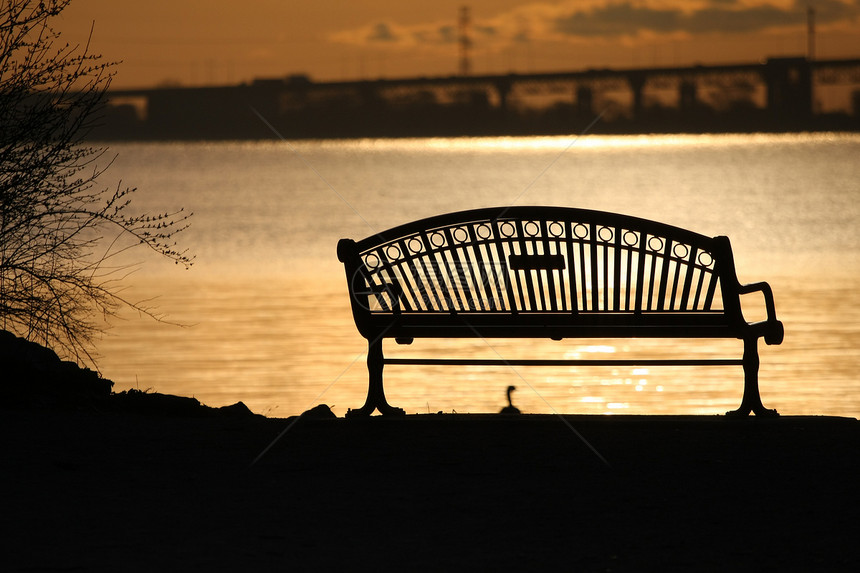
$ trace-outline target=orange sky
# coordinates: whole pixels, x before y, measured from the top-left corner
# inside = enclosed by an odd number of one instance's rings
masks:
[[[262,77],[281,77],[302,72],[318,80],[447,75],[458,71],[457,16],[461,5],[470,6],[471,67],[475,74],[576,70],[591,67],[637,67],[757,61],[770,56],[805,55],[807,47],[806,6],[813,5],[816,11],[816,57],[825,58],[860,57],[860,0],[453,0],[285,0],[75,0],[54,24],[67,41],[82,41],[95,21],[92,49],[110,59],[123,60],[113,87],[146,87],[167,83],[186,85],[234,84]]]

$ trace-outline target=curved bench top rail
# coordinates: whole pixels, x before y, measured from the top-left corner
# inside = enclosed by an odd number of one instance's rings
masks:
[[[367,308],[371,313],[552,312],[584,313],[589,312],[723,312],[716,239],[676,227],[626,215],[574,208],[517,206],[470,210],[431,217],[387,230],[357,242],[356,270],[369,290]]]
[[[536,220],[593,223],[604,226],[619,227],[643,231],[655,236],[665,237],[669,236],[688,243],[698,243],[702,241],[709,245],[713,238],[686,229],[638,217],[609,212],[568,207],[544,206],[503,206],[460,211],[437,215],[403,224],[374,234],[356,242],[359,251],[364,251],[373,246],[389,242],[422,230],[431,230],[461,223],[501,220]]]

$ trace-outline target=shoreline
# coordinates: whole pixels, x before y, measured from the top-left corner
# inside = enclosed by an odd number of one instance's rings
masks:
[[[588,135],[603,137],[679,136],[786,135],[817,134],[821,135],[828,134],[857,135],[860,131],[860,125],[847,126],[843,125],[821,124],[792,129],[769,128],[760,126],[754,126],[748,129],[734,128],[692,129],[680,127],[666,128],[661,129],[655,126],[650,126],[637,129],[606,129],[589,131]],[[374,133],[325,133],[295,134],[287,139],[291,141],[354,141],[384,139],[397,140],[422,139],[514,138],[571,137],[577,135],[577,130],[546,130],[529,132],[440,132]],[[96,133],[85,141],[90,144],[97,145],[148,143],[159,144],[182,143],[217,143],[238,142],[247,143],[280,141],[279,137],[269,134],[251,137],[245,136],[202,136],[191,134],[182,136],[165,134],[113,136]]]
[[[5,536],[11,551],[8,570],[146,570],[329,569],[360,566],[384,570],[437,570],[550,568],[627,571],[656,570],[848,570],[859,556],[853,529],[858,507],[860,424],[856,419],[821,416],[731,419],[720,416],[630,416],[419,414],[396,418],[269,418],[236,410],[201,415],[145,409],[136,412],[4,409],[2,418],[7,474]]]

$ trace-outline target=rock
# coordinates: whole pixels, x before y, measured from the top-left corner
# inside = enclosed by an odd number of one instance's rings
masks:
[[[218,408],[217,410],[219,414],[231,417],[237,417],[256,416],[244,403],[240,401],[235,404]]]
[[[320,419],[333,419],[337,417],[326,404],[320,404],[300,414],[302,418]]]
[[[0,369],[3,373],[0,389],[0,404],[9,407],[24,406],[71,407],[91,406],[110,395],[113,382],[100,376],[97,372],[79,366],[74,362],[62,361],[54,351],[41,345],[17,336],[7,331],[0,331]]]
[[[202,405],[197,399],[153,392],[148,392],[133,389],[112,395],[110,402],[112,408],[123,412],[162,416],[183,416],[192,417],[210,415],[210,409]]]

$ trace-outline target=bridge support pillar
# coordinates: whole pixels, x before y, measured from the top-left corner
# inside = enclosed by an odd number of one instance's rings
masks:
[[[679,104],[678,106],[681,111],[690,111],[695,110],[698,106],[698,87],[695,81],[696,80],[686,79],[681,81],[679,88]]]
[[[507,112],[508,96],[512,88],[513,80],[510,78],[506,78],[495,81],[493,85],[497,94],[499,102],[499,110],[503,115]]]
[[[812,76],[810,62],[805,58],[772,58],[767,60],[764,71],[764,78],[767,88],[767,109],[772,119],[780,121],[805,120],[812,116],[813,99]]]
[[[585,85],[581,85],[576,87],[575,106],[577,114],[582,117],[588,117],[593,116],[593,90],[591,86]]]
[[[633,96],[633,119],[641,117],[644,105],[643,102],[643,94],[644,86],[647,80],[647,75],[644,73],[632,73],[626,77]]]

